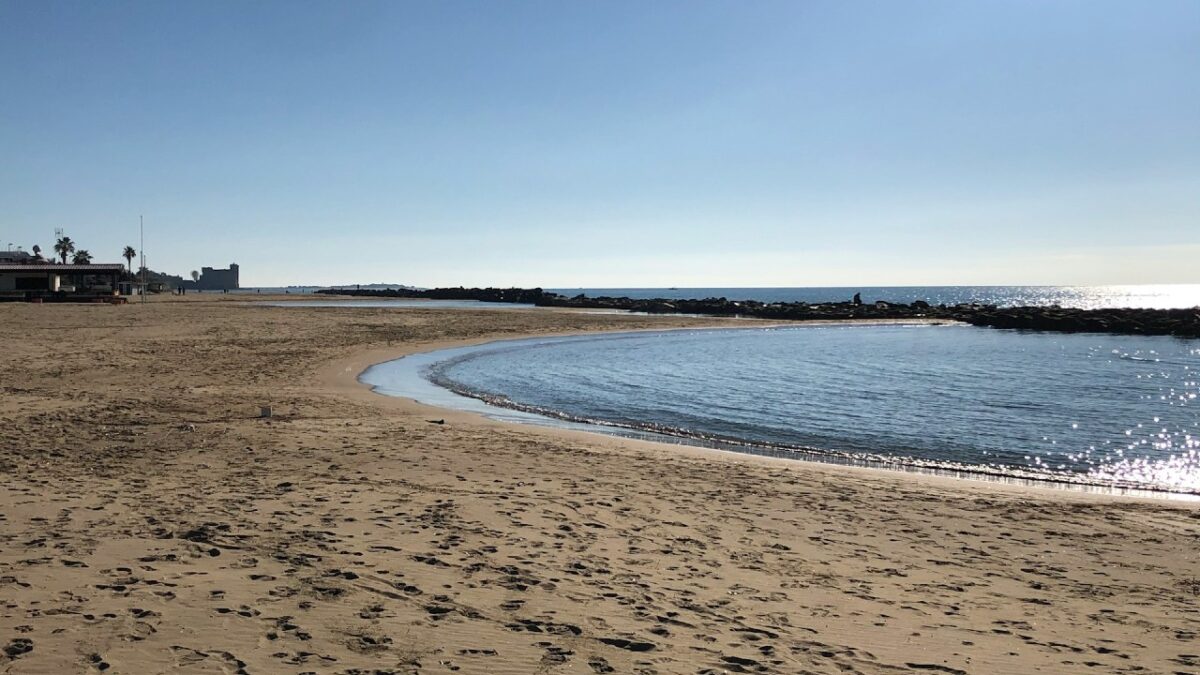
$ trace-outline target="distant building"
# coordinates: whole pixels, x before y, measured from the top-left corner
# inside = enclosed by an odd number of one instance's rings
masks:
[[[226,269],[215,269],[211,267],[202,267],[198,281],[186,285],[190,288],[200,290],[234,290],[239,288],[239,266],[234,262]]]
[[[9,250],[7,251],[0,251],[0,263],[15,264],[22,264],[32,262],[33,258],[29,253],[19,250]]]

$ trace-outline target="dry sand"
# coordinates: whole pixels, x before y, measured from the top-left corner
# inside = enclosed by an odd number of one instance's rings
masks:
[[[1189,504],[1115,498],[763,459],[492,422],[369,393],[354,378],[371,363],[438,344],[537,333],[696,324],[696,320],[545,312],[265,308],[232,297],[190,296],[126,307],[0,304],[0,673],[246,673],[743,673],[1192,673],[1200,671],[1200,510]],[[272,404],[275,418],[256,419],[260,404]]]

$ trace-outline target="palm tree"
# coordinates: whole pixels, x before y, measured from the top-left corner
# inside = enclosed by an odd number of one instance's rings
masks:
[[[69,237],[65,236],[59,239],[58,239],[54,246],[54,250],[61,258],[62,264],[66,264],[68,256],[75,251],[75,244]]]
[[[92,255],[86,250],[82,249],[75,252],[72,260],[72,264],[79,265],[87,265],[92,263]]]
[[[132,246],[126,246],[123,251],[122,256],[127,260],[127,264],[129,268],[129,272],[132,277],[132,259],[136,257],[137,253]]]
[[[191,277],[194,282],[198,282],[198,281],[200,277],[200,273],[197,271],[193,270],[190,274]]]

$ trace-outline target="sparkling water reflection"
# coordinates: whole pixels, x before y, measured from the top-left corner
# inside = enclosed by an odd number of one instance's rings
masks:
[[[1087,309],[1132,307],[1168,309],[1200,306],[1200,284],[1069,286],[920,286],[898,287],[807,287],[785,288],[636,288],[630,289],[606,288],[551,289],[568,297],[581,293],[591,296],[624,296],[637,299],[658,298],[702,299],[713,297],[724,297],[731,300],[754,300],[762,302],[842,302],[850,300],[855,293],[860,293],[863,300],[870,302],[878,300],[901,303],[923,300],[934,305],[945,304],[976,303],[1003,306],[1048,306],[1055,305]]]
[[[1200,492],[1200,344],[1171,338],[1024,333],[963,327],[869,326],[812,326],[758,330],[679,331],[544,340],[486,346],[435,366],[430,374],[437,382],[500,404],[563,417],[696,437],[800,448],[888,463],[968,469],[1025,477]]]

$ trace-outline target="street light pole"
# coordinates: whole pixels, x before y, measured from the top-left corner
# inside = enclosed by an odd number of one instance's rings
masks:
[[[146,267],[144,249],[144,217],[139,214],[139,240],[141,276],[141,287],[140,292],[141,298],[141,302],[145,304],[146,298]]]

